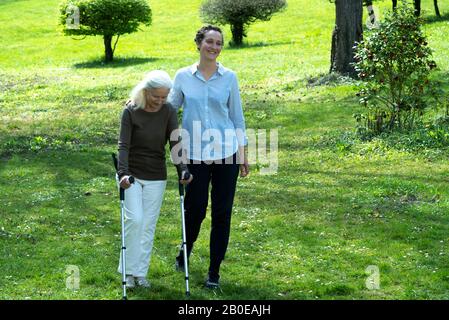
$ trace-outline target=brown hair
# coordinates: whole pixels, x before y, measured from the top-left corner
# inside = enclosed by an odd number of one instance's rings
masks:
[[[223,32],[222,31],[219,27],[212,25],[206,25],[208,26],[204,26],[200,29],[197,32],[194,40],[198,47],[199,46],[205,37],[205,36],[208,31],[216,31],[220,33],[222,37],[222,42],[224,42]]]

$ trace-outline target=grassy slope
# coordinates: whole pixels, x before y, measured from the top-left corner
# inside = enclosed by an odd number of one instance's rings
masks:
[[[279,129],[279,173],[273,176],[262,176],[254,169],[250,178],[239,181],[234,213],[230,247],[223,269],[222,291],[212,293],[203,289],[202,284],[207,270],[209,217],[205,224],[191,261],[193,299],[401,299],[448,298],[448,165],[446,156],[433,150],[420,153],[396,150],[375,142],[361,146],[356,153],[339,152],[337,146],[320,143],[331,132],[353,129],[352,115],[358,108],[352,84],[307,88],[305,79],[328,71],[329,44],[333,21],[333,5],[325,2],[312,8],[305,0],[290,0],[288,10],[266,23],[257,23],[249,29],[249,44],[241,50],[225,48],[220,61],[239,73],[248,128]],[[57,33],[57,1],[3,1],[0,5],[0,33],[0,101],[1,105],[0,142],[2,161],[0,165],[0,269],[0,298],[5,299],[115,299],[120,297],[119,276],[116,272],[120,234],[117,198],[109,155],[115,148],[120,111],[130,89],[150,69],[163,68],[173,75],[177,68],[194,62],[198,55],[191,39],[200,24],[197,13],[199,1],[152,1],[153,25],[139,33],[122,37],[117,48],[117,63],[107,68],[97,61],[103,53],[99,37],[76,41]],[[174,171],[170,166],[169,181],[158,227],[149,278],[153,285],[151,292],[137,291],[132,297],[148,299],[183,299],[182,274],[173,273],[173,261],[180,236],[178,203]],[[441,69],[435,77],[448,79],[448,21],[431,22],[425,27]],[[82,283],[79,291],[66,290],[66,265],[78,265]],[[365,285],[368,265],[380,267],[381,290],[368,290]],[[423,1],[427,16],[433,15],[431,1]],[[380,3],[381,12],[391,4],[387,1]],[[442,12],[449,12],[449,4],[441,3]],[[227,40],[231,33],[225,27]]]

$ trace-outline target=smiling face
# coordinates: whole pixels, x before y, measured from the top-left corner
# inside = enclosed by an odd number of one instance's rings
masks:
[[[211,31],[206,32],[205,36],[201,43],[198,47],[200,54],[201,59],[210,60],[216,60],[220,53],[222,49],[223,45],[223,38],[220,32],[213,30],[209,30]]]

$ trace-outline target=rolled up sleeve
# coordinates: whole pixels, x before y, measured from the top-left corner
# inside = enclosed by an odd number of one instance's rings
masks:
[[[168,98],[168,101],[176,111],[182,106],[184,99],[184,97],[181,86],[181,79],[180,79],[182,76],[178,71],[175,76],[174,81],[173,87],[170,91]]]
[[[230,98],[229,96],[228,106],[230,111],[229,115],[231,120],[233,123],[236,130],[237,140],[239,146],[246,146],[248,141],[246,135],[246,131],[245,122],[241,100],[239,87],[238,82],[237,76],[234,72],[234,76],[231,83]]]

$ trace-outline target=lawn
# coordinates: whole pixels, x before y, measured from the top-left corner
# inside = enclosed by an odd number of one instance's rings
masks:
[[[238,74],[248,128],[279,132],[278,172],[272,175],[260,174],[262,163],[253,164],[250,176],[238,182],[229,249],[222,267],[221,289],[213,291],[202,288],[208,268],[210,215],[205,222],[191,259],[191,292],[194,299],[449,299],[449,176],[448,147],[411,146],[380,139],[364,142],[353,139],[355,124],[353,114],[361,111],[356,95],[358,82],[342,79],[320,85],[310,84],[328,72],[331,34],[334,21],[334,5],[328,1],[289,0],[287,9],[267,22],[251,25],[244,48],[225,47],[219,60]],[[178,68],[194,63],[198,56],[193,40],[195,32],[202,24],[198,16],[199,0],[183,1],[179,0],[151,1],[153,23],[139,32],[121,37],[113,64],[106,65],[101,62],[103,50],[101,37],[88,37],[83,40],[63,36],[58,26],[58,0],[3,0],[0,4],[0,199],[0,299],[121,299],[120,275],[117,270],[120,247],[120,213],[111,155],[116,149],[121,111],[131,89],[151,69],[165,69],[172,77]],[[169,178],[157,230],[149,274],[151,290],[135,290],[128,295],[132,299],[184,299],[184,275],[174,272],[174,260],[181,237],[178,193],[174,167],[168,164]],[[440,9],[446,18],[434,20],[433,1],[424,0],[424,28],[439,68],[433,76],[449,91],[449,3],[441,1]],[[73,291],[66,281],[71,279],[71,265],[79,270],[79,288]],[[376,7],[380,16],[391,6],[391,1],[378,1]],[[373,276],[369,270],[378,270],[379,286],[366,285]],[[230,29],[225,26],[225,41],[230,40]]]

